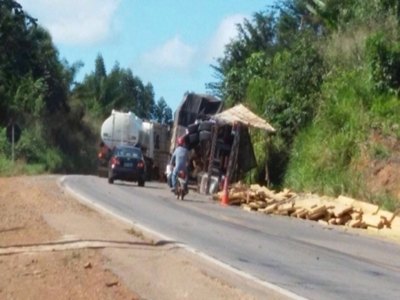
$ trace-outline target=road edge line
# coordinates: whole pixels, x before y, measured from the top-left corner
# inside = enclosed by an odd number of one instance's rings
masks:
[[[260,279],[254,276],[244,272],[225,263],[220,261],[213,257],[208,255],[203,252],[191,247],[183,243],[179,243],[178,247],[182,248],[205,259],[218,266],[234,273],[246,279],[251,280],[284,296],[286,296],[294,300],[309,300],[290,291],[280,287],[279,286]],[[80,203],[88,204],[98,210],[126,223],[136,227],[140,230],[148,234],[161,239],[169,241],[173,241],[175,240],[165,235],[155,231],[145,226],[128,219],[115,213],[100,205],[96,203],[88,197],[82,195],[72,189],[65,181],[66,176],[63,176],[57,180],[59,187],[65,190],[72,196],[77,199]]]

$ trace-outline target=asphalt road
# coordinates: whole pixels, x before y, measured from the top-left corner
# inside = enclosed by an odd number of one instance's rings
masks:
[[[164,184],[149,182],[143,189],[134,184],[115,181],[114,185],[108,184],[106,179],[92,176],[76,176],[64,177],[63,185],[79,194],[84,198],[105,208],[113,213],[146,227],[167,237],[178,243],[185,245],[270,285],[284,289],[292,298],[321,299],[398,299],[400,292],[400,246],[385,241],[348,232],[338,227],[330,229],[311,221],[246,212],[236,207],[222,206],[204,196],[191,192],[184,201],[176,200]]]

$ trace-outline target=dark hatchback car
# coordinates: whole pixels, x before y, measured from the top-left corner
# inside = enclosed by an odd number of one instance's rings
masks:
[[[140,187],[145,185],[146,172],[146,168],[144,158],[141,149],[137,147],[129,146],[118,146],[113,149],[111,158],[108,163],[108,181],[111,185],[115,180],[121,180],[126,181],[137,182]]]

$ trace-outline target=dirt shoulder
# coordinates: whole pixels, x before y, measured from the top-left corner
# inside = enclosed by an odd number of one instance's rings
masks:
[[[100,213],[81,204],[64,191],[57,183],[58,176],[27,177],[0,178],[0,299],[266,299],[286,299],[273,291],[269,291],[250,281],[233,274],[173,244],[168,244],[145,237],[141,232],[122,222]]]

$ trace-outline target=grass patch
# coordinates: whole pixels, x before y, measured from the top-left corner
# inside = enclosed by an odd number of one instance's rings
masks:
[[[28,164],[24,161],[22,160],[18,160],[13,162],[9,159],[5,158],[4,156],[0,156],[0,175],[3,176],[8,176],[31,175],[37,175],[46,173],[46,166],[43,164]]]
[[[372,158],[378,160],[383,160],[387,159],[391,156],[391,152],[388,148],[381,144],[375,143],[371,145],[371,148]]]
[[[372,97],[366,93],[364,88],[359,82],[359,78],[364,75],[354,71],[340,74],[326,82],[323,93],[323,100],[314,122],[297,136],[294,142],[287,173],[285,177],[285,185],[297,190],[317,193],[332,196],[337,196],[341,194],[357,195],[362,192],[362,183],[359,175],[353,170],[353,163],[357,161],[361,152],[360,145],[366,140],[369,121],[368,107]]]
[[[384,195],[379,195],[375,196],[372,200],[372,202],[376,204],[382,209],[388,211],[393,212],[398,208],[400,207],[400,201],[394,197],[388,194],[382,194]]]

